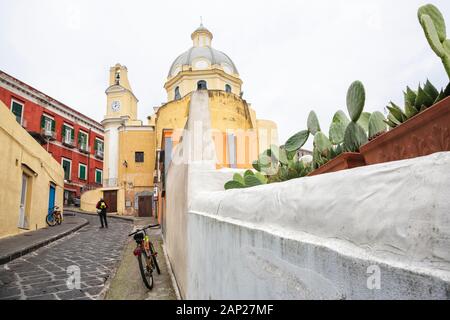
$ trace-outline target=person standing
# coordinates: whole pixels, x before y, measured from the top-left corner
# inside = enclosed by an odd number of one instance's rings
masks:
[[[105,201],[104,201],[102,197],[98,203],[97,203],[96,207],[100,218],[101,226],[100,228],[104,228],[104,227],[108,228],[107,217],[107,209],[108,207]]]

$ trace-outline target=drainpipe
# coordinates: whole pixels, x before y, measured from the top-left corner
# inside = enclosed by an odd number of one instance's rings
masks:
[[[88,151],[87,171],[87,182],[88,188],[90,184],[89,181],[90,165],[91,153],[91,147],[90,143],[91,137],[91,128],[89,128],[88,135],[88,139],[87,141],[89,153]],[[95,139],[94,140],[95,142]]]

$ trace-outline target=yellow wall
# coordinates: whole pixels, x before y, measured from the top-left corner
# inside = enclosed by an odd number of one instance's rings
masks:
[[[259,120],[259,119],[255,122],[257,122],[258,133],[259,147],[260,153],[270,148],[270,145],[274,144],[275,145],[279,145],[278,138],[278,134],[277,127],[276,123],[270,120]]]
[[[257,132],[257,122],[255,112],[248,105],[245,100],[234,94],[225,92],[221,90],[209,90],[209,104],[211,115],[211,125],[216,131],[213,135],[215,141],[217,154],[219,162],[219,167],[226,166],[229,162],[226,155],[226,133],[233,133],[237,139],[239,168],[250,168],[253,161],[257,159],[259,148]],[[157,147],[161,146],[162,133],[164,129],[174,129],[172,137],[175,142],[180,137],[186,123],[191,94],[179,100],[170,102],[161,107],[156,114],[156,123]],[[276,125],[272,122],[267,122],[262,121],[261,126],[268,126],[273,124],[276,130]]]
[[[55,206],[63,207],[64,172],[60,164],[18,124],[10,110],[0,101],[0,144],[2,148],[2,158],[0,162],[0,238],[42,228],[46,226],[45,220],[48,210],[49,191],[50,183],[55,183],[56,189]],[[29,175],[28,182],[28,193],[26,204],[26,215],[28,223],[28,230],[18,229],[19,213],[23,172]]]
[[[197,82],[204,79],[207,83],[208,90],[225,90],[225,85],[228,84],[232,87],[232,93],[239,95],[241,90],[242,81],[238,78],[230,75],[219,69],[215,69],[211,70],[200,70],[184,71],[180,73],[166,82],[165,86],[166,92],[167,90],[168,101],[174,100],[174,91],[177,86],[179,86],[181,98],[197,90]]]
[[[125,209],[125,203],[124,188],[100,188],[98,189],[92,190],[85,192],[81,195],[80,204],[80,209],[87,212],[96,212],[96,205],[100,198],[103,198],[103,192],[109,190],[117,190],[117,212],[120,216],[126,214]]]
[[[146,191],[153,192],[153,182],[155,163],[156,150],[155,143],[155,132],[152,127],[130,127],[126,126],[120,129],[119,136],[119,185],[123,193],[121,206],[118,205],[118,212],[128,215],[138,214],[134,210],[136,201],[135,197],[138,193]],[[135,161],[135,152],[144,152],[144,163],[139,163]],[[124,207],[127,200],[131,202],[131,207]],[[126,160],[127,166],[123,165]]]
[[[85,192],[81,195],[80,202],[80,209],[87,212],[96,212],[96,205],[99,200],[103,197],[103,193],[102,189],[98,188],[100,189],[90,190]]]

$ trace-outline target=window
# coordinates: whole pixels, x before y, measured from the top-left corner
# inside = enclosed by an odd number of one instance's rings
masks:
[[[231,93],[232,88],[230,88],[232,87],[228,84],[225,85],[225,90],[227,93]]]
[[[79,149],[82,151],[88,151],[88,134],[84,132],[80,131],[79,130],[78,137],[78,141]]]
[[[95,156],[101,158],[103,158],[103,154],[104,146],[103,141],[97,138],[96,137],[94,144]]]
[[[62,129],[62,142],[66,144],[73,145],[74,137],[74,129],[71,127],[65,124],[63,124]]]
[[[87,166],[83,164],[80,163],[79,166],[79,170],[78,175],[79,179],[83,180],[87,180],[86,176],[87,172]]]
[[[51,117],[47,115],[43,114],[41,117],[41,128],[44,134],[44,135],[49,136],[53,136],[53,135],[55,131],[55,120]]]
[[[71,160],[70,160],[63,158],[62,161],[62,165],[64,172],[64,179],[67,180],[71,180]]]
[[[197,82],[197,90],[207,90],[207,82],[205,80],[201,80]]]
[[[22,125],[23,107],[24,107],[23,104],[16,101],[12,100],[11,106],[11,110],[14,115],[15,115],[16,119],[17,122]]]
[[[180,91],[178,85],[175,89],[175,94],[174,99],[177,100],[181,99]]]
[[[144,161],[144,152],[135,152],[135,162],[139,163],[143,163]]]
[[[95,172],[95,182],[98,184],[102,184],[102,170],[98,169],[96,169]]]

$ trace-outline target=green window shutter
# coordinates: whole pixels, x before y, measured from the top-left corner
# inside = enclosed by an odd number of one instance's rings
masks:
[[[21,123],[22,114],[22,110],[23,106],[13,101],[11,109],[12,113],[15,115],[17,123]]]
[[[43,114],[41,117],[41,129],[44,129],[45,127],[45,117]]]
[[[83,138],[82,140],[82,135],[81,131],[79,131],[78,138],[78,143],[81,147],[82,142]]]
[[[96,172],[96,183],[97,183],[101,184],[102,180],[102,172],[98,170]]]
[[[64,142],[66,133],[65,129],[65,125],[63,123],[62,128],[62,139]]]
[[[80,165],[80,171],[79,178],[83,180],[86,180],[86,167],[82,165]]]
[[[52,132],[55,132],[55,128],[56,124],[55,120],[52,120],[52,123],[51,128]]]
[[[98,149],[98,140],[95,139],[94,142],[94,151],[97,151]]]
[[[74,140],[74,136],[75,134],[74,131],[75,133],[74,129],[71,129],[71,139]]]

